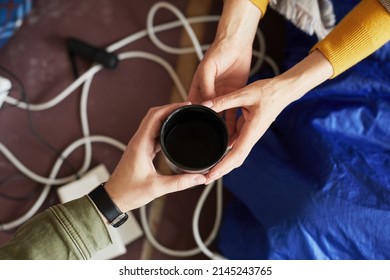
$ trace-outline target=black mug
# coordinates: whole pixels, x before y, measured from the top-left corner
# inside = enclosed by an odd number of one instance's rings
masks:
[[[161,147],[166,160],[171,169],[177,173],[206,173],[223,158],[227,150],[228,144],[228,133],[226,125],[223,119],[214,111],[207,107],[199,105],[188,105],[177,109],[169,115],[161,127],[160,140]]]

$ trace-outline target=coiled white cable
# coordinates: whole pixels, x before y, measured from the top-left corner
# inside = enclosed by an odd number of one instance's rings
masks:
[[[209,243],[203,241],[200,235],[199,226],[199,222],[201,211],[208,196],[211,190],[212,190],[213,184],[209,184],[202,193],[198,201],[193,215],[192,226],[194,238],[200,250],[207,256],[211,259],[219,260],[224,259],[221,255],[211,251],[208,249]],[[215,225],[218,225],[218,229],[221,222],[223,204],[223,198],[222,193],[223,187],[222,182],[222,178],[217,181],[216,185],[217,191],[217,202],[216,209],[217,213],[214,227],[216,227]]]
[[[154,19],[156,12],[160,9],[164,8],[172,12],[179,19],[190,38],[193,44],[196,53],[199,60],[202,60],[204,55],[202,48],[192,28],[189,23],[181,12],[181,11],[171,4],[166,2],[159,2],[152,6],[148,14],[147,19],[147,28],[148,34],[152,42],[161,49],[168,53],[177,54],[182,54],[181,49],[173,48],[163,43],[159,40],[155,34],[153,24]]]
[[[39,175],[35,173],[29,169],[24,165],[14,156],[12,152],[1,143],[0,144],[0,150],[5,156],[19,171],[32,180],[39,183],[43,184],[60,185],[65,184],[71,181],[76,179],[75,175],[68,176],[63,178],[55,179],[50,179]]]
[[[54,98],[46,102],[38,104],[28,104],[24,102],[18,100],[10,96],[7,96],[4,101],[9,104],[17,107],[23,109],[28,109],[34,111],[39,111],[49,109],[57,105],[61,102],[73,92],[88,79],[93,76],[103,68],[99,65],[95,65],[88,70],[70,85]],[[148,35],[147,29],[145,29],[127,37],[113,44],[106,48],[106,51],[113,52]],[[181,21],[174,21],[174,22],[163,24],[159,26],[154,27],[154,33],[160,32],[168,30],[179,27],[182,25]],[[218,21],[219,17],[217,16],[202,16],[200,17],[193,17],[188,20],[189,23],[198,23],[203,22]],[[186,48],[184,53],[191,53],[196,50],[193,48]],[[202,46],[202,49],[205,49],[209,46]]]
[[[29,104],[7,95],[4,102],[22,109],[28,109],[34,111],[39,111],[49,109],[57,105],[72,93],[81,85],[86,82],[86,80],[93,76],[103,68],[99,65],[96,65],[88,70],[53,99],[43,103],[37,104]],[[148,31],[145,29],[127,37],[113,44],[105,49],[109,52],[113,52],[148,35]],[[205,22],[214,22],[219,20],[219,16],[200,16],[198,17],[193,17],[188,19],[189,24],[193,24]],[[153,34],[160,32],[169,30],[181,26],[181,22],[179,21],[172,22],[153,27],[154,29]],[[174,48],[170,47],[172,53],[179,54],[186,54],[195,52],[195,48],[187,47],[189,48]],[[260,52],[253,51],[253,55],[258,58],[265,57],[263,53],[265,50],[265,44],[260,43],[261,47]],[[259,59],[251,70],[252,75],[260,68],[263,60]],[[160,48],[159,40],[156,36],[154,43]],[[263,37],[261,32],[257,31],[259,43],[262,40],[259,36]],[[202,45],[201,48],[204,52],[210,45]],[[267,63],[272,63],[272,59],[268,57]]]
[[[5,102],[23,109],[27,109],[33,111],[39,111],[48,109],[53,107],[62,101],[81,85],[85,82],[85,80],[94,75],[103,68],[101,65],[95,65],[87,71],[77,79],[69,86],[53,99],[47,102],[39,104],[28,104],[9,96],[6,97]]]
[[[0,143],[0,150],[17,169],[32,180],[42,184],[59,185],[65,184],[75,180],[78,176],[73,175],[62,178],[52,179],[41,176],[33,172],[20,162],[7,147]],[[119,55],[119,59],[122,60],[133,58],[142,58],[153,61],[159,64],[168,72],[181,95],[183,99],[186,99],[185,89],[173,68],[167,61],[153,54],[137,51],[126,52]],[[80,112],[84,137],[89,136],[89,129],[87,113],[87,102],[90,86],[94,76],[87,79],[84,85],[80,106]],[[90,160],[88,160],[78,172],[78,174],[84,174],[88,169],[90,165]],[[90,152],[84,158],[91,158]]]
[[[204,252],[201,247],[185,250],[174,250],[166,247],[159,243],[153,235],[150,229],[149,224],[147,219],[146,208],[144,205],[140,210],[141,223],[145,233],[145,235],[154,248],[163,253],[170,256],[179,257],[190,257],[198,254]],[[205,242],[201,241],[201,244],[205,247],[209,246],[216,236],[218,232],[220,224],[222,213],[222,193],[220,192],[221,195],[217,197],[216,219],[214,223],[213,227],[206,241]],[[204,198],[200,207],[202,207],[205,199],[214,185],[214,182],[208,185],[202,193],[202,195]],[[222,192],[222,184],[218,187]],[[199,202],[196,204],[199,205]]]
[[[50,173],[49,180],[54,180],[62,165],[65,159],[75,150],[82,145],[87,141],[92,142],[97,142],[109,144],[119,149],[123,152],[127,146],[117,140],[110,137],[97,135],[95,136],[91,136],[87,138],[81,138],[77,140],[68,146],[57,160],[54,165]],[[50,184],[46,184],[37,200],[36,200],[34,204],[24,215],[17,219],[13,221],[6,223],[0,225],[0,230],[9,230],[19,226],[31,218],[39,209],[42,205],[46,198],[49,193],[51,186]]]
[[[64,159],[69,156],[68,151],[69,147],[62,155],[62,160],[58,159],[55,165],[60,164],[57,170],[51,172],[49,178],[46,178],[35,173],[30,170],[24,165],[0,142],[0,150],[17,169],[31,179],[40,183],[45,184],[40,196],[29,211],[15,221],[0,225],[0,229],[11,229],[20,225],[29,219],[37,212],[47,196],[51,185],[60,185],[68,183],[76,179],[76,175],[69,176],[59,179],[55,179]],[[94,138],[89,138],[89,129],[87,113],[87,101],[89,89],[93,78],[93,76],[87,80],[81,97],[80,110],[83,131],[84,137],[80,139],[83,143],[75,142],[78,146],[84,144],[86,148],[86,153],[84,157],[84,164],[77,174],[84,174],[88,169],[90,165],[92,153],[91,142]],[[160,57],[146,52],[132,51],[134,52],[126,52],[119,55],[119,59],[122,60],[133,58],[142,58],[150,60],[160,64],[169,73],[183,98],[185,98],[185,90],[180,80],[171,65],[166,61]]]

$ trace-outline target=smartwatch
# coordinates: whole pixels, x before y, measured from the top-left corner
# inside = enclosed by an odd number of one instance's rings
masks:
[[[88,194],[90,198],[94,203],[98,209],[107,219],[112,226],[116,228],[122,225],[128,218],[127,213],[123,213],[115,204],[110,197],[106,191],[104,187],[105,183],[102,183]]]

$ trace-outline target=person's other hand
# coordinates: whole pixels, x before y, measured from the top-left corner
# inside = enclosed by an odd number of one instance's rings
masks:
[[[188,100],[197,104],[207,100],[233,92],[241,88],[246,85],[248,78],[252,56],[252,46],[258,23],[260,19],[261,13],[258,8],[249,1],[245,0],[226,0],[218,26],[216,38],[200,63],[194,75],[189,93]],[[236,119],[236,113],[235,108],[224,112],[225,118],[229,133],[229,136],[235,135]],[[229,137],[231,145],[234,141],[233,137]]]
[[[106,190],[117,206],[123,211],[128,211],[142,206],[156,198],[168,193],[180,191],[196,185],[204,184],[206,180],[206,176],[199,174],[185,174],[166,176],[158,174],[153,164],[153,160],[160,149],[158,137],[163,122],[171,112],[180,107],[191,104],[189,102],[171,104],[160,107],[151,108],[141,123],[137,131],[133,137],[129,142],[127,148],[112,175],[105,185]]]
[[[288,105],[286,99],[281,96],[283,94],[274,84],[272,78],[255,82],[235,92],[201,103],[204,105],[211,108],[217,112],[221,112],[230,108],[241,108],[242,113],[236,124],[235,133],[232,137],[237,140],[222,161],[212,168],[207,176],[208,178],[207,183],[219,178],[228,173],[235,168],[239,167],[247,157],[250,151],[255,144],[265,132],[281,111]]]
[[[248,79],[252,54],[252,44],[246,46],[236,42],[227,40],[223,40],[220,42],[214,42],[199,65],[194,75],[189,93],[188,100],[194,103],[200,103],[207,100],[233,92],[245,86]],[[229,133],[229,140],[234,135],[236,123],[236,110],[232,109],[226,111],[224,116]]]
[[[219,178],[228,173],[242,164],[255,144],[260,138],[284,108],[294,101],[301,97],[314,87],[331,77],[333,73],[332,65],[329,62],[319,51],[315,51],[295,66],[284,73],[274,78],[261,80],[255,82],[247,86],[232,93],[203,102],[202,105],[209,107],[218,112],[233,108],[242,108],[242,115],[238,120],[236,125],[234,138],[237,139],[229,153],[214,167],[210,171],[207,175],[207,179],[206,184]]]

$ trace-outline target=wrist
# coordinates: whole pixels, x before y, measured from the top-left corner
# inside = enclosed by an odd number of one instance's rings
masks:
[[[225,0],[221,18],[218,25],[216,36],[216,41],[227,40],[231,40],[236,41],[242,44],[250,44],[251,48],[255,36],[259,21],[261,17],[261,11],[252,3],[248,0]]]
[[[128,218],[128,214],[120,210],[108,193],[105,188],[105,183],[102,183],[93,190],[88,194],[89,198],[92,200],[99,212],[106,218],[102,220],[107,220],[109,224],[116,228],[122,225]]]
[[[290,69],[273,79],[273,84],[279,88],[283,89],[281,92],[287,99],[290,103],[297,100],[303,96],[308,92],[331,77],[333,74],[333,68],[329,61],[323,56],[321,52],[317,50],[311,53],[305,58]]]
[[[120,188],[116,187],[117,183],[111,178],[109,178],[107,182],[105,184],[105,189],[107,193],[113,202],[122,212],[126,212],[127,211],[132,210],[130,206],[126,204],[124,197],[125,197],[124,193],[119,190],[123,188]]]

